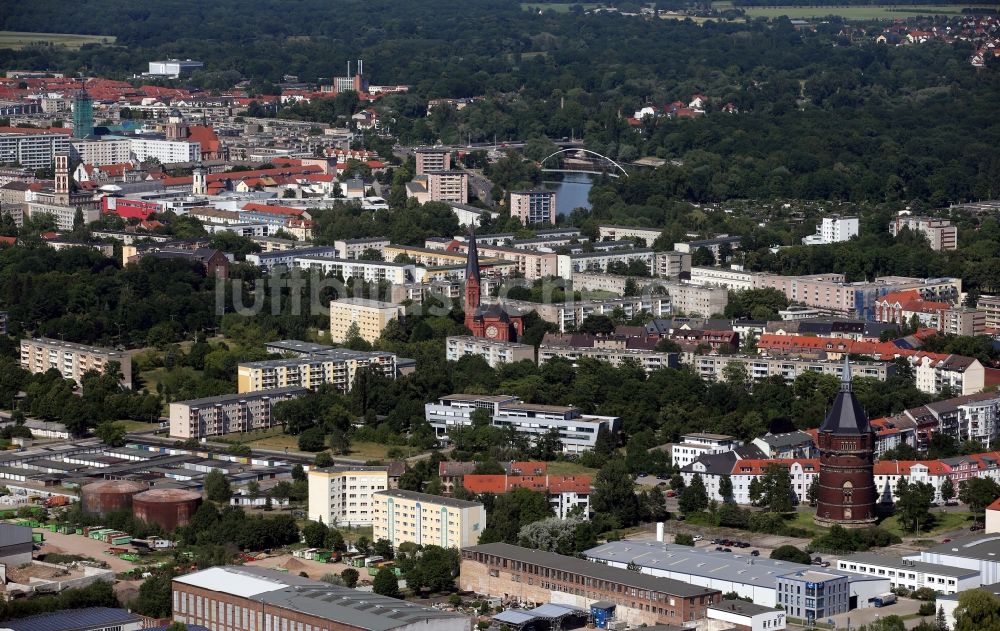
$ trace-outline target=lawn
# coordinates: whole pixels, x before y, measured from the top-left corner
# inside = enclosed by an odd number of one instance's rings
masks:
[[[927,5],[860,6],[847,6],[834,4],[826,6],[783,6],[747,7],[745,11],[747,16],[753,18],[761,17],[770,18],[785,16],[791,19],[802,19],[821,18],[833,15],[849,20],[888,20],[923,15],[961,15],[962,9],[968,6],[978,6],[961,4]]]
[[[936,520],[934,525],[930,530],[919,533],[920,537],[935,536],[957,530],[966,530],[971,522],[972,512],[939,512],[935,511],[933,514]],[[910,532],[904,532],[897,515],[884,520],[879,524],[882,528],[902,537],[911,537],[915,535]]]
[[[159,423],[148,423],[140,421],[130,420],[120,420],[116,422],[125,428],[126,432],[131,432],[151,430],[159,429]]]
[[[232,433],[219,438],[223,441],[243,444],[253,449],[264,449],[278,451],[286,451],[299,453],[297,436],[285,434],[279,426],[271,429],[247,433]],[[388,458],[388,451],[395,446],[371,442],[354,442],[351,446],[351,452],[346,455],[335,455],[336,458],[344,458],[361,461],[376,460],[384,460]],[[418,455],[420,451],[412,448],[407,452],[408,447],[402,446],[402,450],[407,457]]]
[[[598,471],[597,469],[589,468],[572,461],[553,461],[548,463],[547,469],[549,474],[554,475],[586,475],[595,476]]]
[[[20,32],[12,31],[0,31],[0,48],[19,49],[36,44],[56,46],[72,49],[78,49],[87,44],[115,44],[116,36],[104,35],[86,35],[55,33]]]

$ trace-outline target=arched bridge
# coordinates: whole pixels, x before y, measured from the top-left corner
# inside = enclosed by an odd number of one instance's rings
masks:
[[[598,175],[606,174],[612,177],[621,177],[618,173],[601,170],[597,170],[596,164],[598,164],[600,160],[582,161],[571,164],[564,164],[562,168],[545,168],[544,163],[555,156],[566,153],[576,153],[581,152],[593,156],[610,164],[619,171],[626,177],[630,174],[618,163],[608,157],[591,150],[580,148],[564,148],[552,153],[540,161],[541,170],[544,172],[569,172],[588,173]]]

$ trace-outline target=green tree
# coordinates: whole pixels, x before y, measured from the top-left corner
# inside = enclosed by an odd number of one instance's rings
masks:
[[[594,481],[594,493],[591,499],[591,507],[595,513],[602,513],[614,516],[622,526],[630,526],[638,523],[639,513],[639,503],[635,493],[633,479],[624,460],[616,458],[607,462],[598,472]]]
[[[105,421],[98,424],[95,430],[95,435],[102,440],[102,442],[110,447],[120,447],[125,444],[126,436],[126,431],[124,425],[120,423],[108,421]]]
[[[394,598],[402,598],[399,588],[398,579],[390,567],[382,567],[376,574],[373,580],[373,591],[377,594]]]
[[[764,473],[760,476],[761,504],[767,508],[769,512],[788,512],[793,509],[791,480],[788,467],[772,463],[765,468]]]
[[[958,496],[960,501],[968,505],[970,510],[974,513],[979,514],[984,513],[986,507],[994,501],[1000,496],[1000,484],[989,478],[981,478],[977,477],[964,480],[960,483]]]
[[[342,571],[340,575],[343,580],[346,587],[353,588],[357,585],[360,576],[358,570],[351,568],[347,568]]]
[[[1000,598],[984,590],[976,589],[970,589],[959,594],[958,599],[959,603],[954,613],[955,619],[955,626],[953,631],[1000,631]]]
[[[818,501],[819,493],[819,477],[815,476],[811,482],[807,492],[807,501],[811,506],[815,506]]]
[[[308,520],[302,529],[303,537],[307,546],[311,548],[320,548],[324,547],[328,536],[328,528],[324,523]]]
[[[161,618],[169,616],[171,612],[171,584],[173,576],[168,573],[158,573],[143,582],[140,586],[136,600],[132,602],[132,607],[137,613],[154,618]]]
[[[678,504],[679,510],[683,513],[687,514],[702,511],[708,507],[709,503],[707,492],[700,474],[696,473],[692,478],[691,482],[680,494]]]
[[[731,477],[728,475],[724,475],[720,477],[719,486],[719,494],[725,503],[735,503],[735,500],[733,496],[733,487]]]
[[[207,498],[213,502],[228,504],[232,496],[232,491],[230,483],[228,479],[222,471],[218,469],[213,469],[205,476],[203,485]]]
[[[325,468],[330,467],[334,465],[334,461],[332,456],[329,452],[323,451],[324,452],[317,453],[314,462],[314,466],[317,468]]]
[[[808,564],[812,561],[810,555],[805,551],[793,545],[782,545],[772,551],[770,557],[771,559],[788,561],[798,563]]]
[[[679,533],[675,536],[674,543],[678,545],[690,546],[694,546],[695,544],[694,540],[692,535],[685,533]]]
[[[920,482],[909,483],[906,478],[900,478],[896,488],[896,496],[895,509],[899,516],[900,522],[905,530],[915,534],[932,523],[933,519],[930,509],[935,493],[933,486],[928,483]]]
[[[375,541],[373,545],[374,553],[379,556],[381,556],[385,559],[392,560],[394,557],[394,552],[392,544],[389,540],[383,538]]]
[[[940,491],[942,499],[946,502],[950,502],[956,496],[956,490],[952,480],[950,477],[945,479],[941,487]]]

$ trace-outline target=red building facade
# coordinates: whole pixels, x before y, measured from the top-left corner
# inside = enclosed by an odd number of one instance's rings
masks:
[[[841,388],[817,435],[820,463],[818,503],[815,521],[822,525],[838,524],[844,527],[855,528],[870,526],[876,522],[876,493],[873,470],[876,435],[865,413],[852,390],[849,362],[845,359]]]
[[[471,331],[473,336],[501,341],[516,342],[523,334],[523,319],[520,314],[506,309],[502,304],[494,303],[485,306],[481,305],[481,292],[482,286],[475,234],[470,232],[466,271],[466,282],[464,302],[465,326]]]

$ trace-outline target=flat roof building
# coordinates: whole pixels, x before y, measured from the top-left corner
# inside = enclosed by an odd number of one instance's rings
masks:
[[[273,408],[278,403],[302,396],[308,392],[306,388],[295,386],[274,388],[238,394],[230,394],[185,401],[177,401],[170,403],[170,435],[177,438],[198,438],[270,428],[277,424],[273,414]]]
[[[331,302],[329,307],[330,313],[330,339],[335,343],[343,343],[347,341],[352,326],[356,325],[358,334],[361,338],[370,343],[374,343],[391,320],[399,319],[403,314],[404,308],[398,304],[362,298],[342,298]]]
[[[420,545],[436,545],[444,548],[455,547],[461,548],[477,542],[486,522],[486,512],[482,503],[445,497],[398,489],[375,492],[372,496],[372,512],[373,540],[386,539],[396,547],[405,542],[411,542]]]
[[[471,336],[447,336],[446,341],[446,361],[457,361],[465,355],[478,355],[484,358],[492,368],[498,368],[502,365],[525,360],[535,362],[535,348],[531,345]]]
[[[931,563],[889,555],[870,553],[856,553],[837,560],[837,568],[848,572],[889,578],[892,588],[902,587],[912,591],[925,587],[942,594],[955,594],[981,585],[979,570]]]
[[[121,386],[131,389],[132,381],[130,355],[125,352],[104,348],[72,343],[48,338],[21,339],[20,350],[20,366],[32,373],[42,373],[54,368],[65,378],[73,380],[82,385],[82,377],[87,371],[92,370],[102,373],[110,362],[117,362],[122,375]]]
[[[389,489],[388,466],[354,466],[311,469],[308,473],[308,519],[330,525],[364,526],[371,525],[373,516],[373,504],[372,493]]]
[[[395,379],[397,372],[397,358],[394,353],[375,351],[370,352],[339,348],[335,348],[293,358],[252,362],[238,364],[237,391],[244,393],[286,387],[299,387],[317,390],[322,384],[332,384],[342,392],[349,392],[353,386],[355,376],[359,370],[371,367],[390,379]]]

